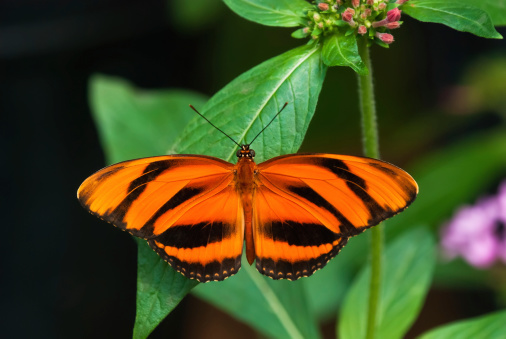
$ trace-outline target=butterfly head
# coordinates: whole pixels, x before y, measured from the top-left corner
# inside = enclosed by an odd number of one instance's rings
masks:
[[[246,144],[241,146],[241,149],[238,150],[236,154],[238,158],[248,158],[253,159],[255,156],[255,151],[252,149],[250,149],[250,145],[248,144]]]

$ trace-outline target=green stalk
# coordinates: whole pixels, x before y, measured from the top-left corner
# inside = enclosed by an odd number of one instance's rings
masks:
[[[358,41],[359,53],[369,72],[367,75],[357,75],[358,79],[358,85],[362,126],[363,144],[365,156],[373,158],[379,158],[379,145],[374,94],[374,89],[370,54],[367,39],[361,37]],[[381,286],[382,266],[383,236],[383,229],[381,224],[371,229],[371,277],[369,289],[369,297],[368,314],[366,336],[367,339],[374,339],[376,335],[376,328],[378,316],[380,291]]]

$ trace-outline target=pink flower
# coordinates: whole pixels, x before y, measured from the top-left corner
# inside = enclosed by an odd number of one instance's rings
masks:
[[[367,0],[366,3],[368,5],[374,5],[374,0]]]
[[[384,33],[376,32],[375,35],[378,38],[383,42],[387,44],[392,44],[390,43],[394,42],[394,36],[388,33]]]
[[[356,8],[360,5],[360,0],[351,0],[352,5],[355,9]]]
[[[329,9],[329,5],[326,3],[320,3],[319,2],[318,7],[321,11],[327,11]]]
[[[465,206],[459,209],[451,221],[443,228],[441,233],[442,237],[441,243],[445,256],[450,259],[461,255],[470,265],[480,268],[486,268],[492,265],[495,261],[500,260],[506,263],[506,181],[503,181],[496,196],[487,197],[480,199],[474,206]]]
[[[401,11],[397,8],[395,8],[387,12],[387,18],[388,22],[392,22],[399,21],[401,17]]]
[[[367,29],[366,26],[362,25],[361,24],[358,28],[357,32],[359,32],[357,33],[363,35],[367,33]]]
[[[378,5],[378,9],[380,10],[384,10],[387,6],[387,4],[385,3],[381,3]]]
[[[396,3],[397,4],[401,5],[410,0],[397,0]]]

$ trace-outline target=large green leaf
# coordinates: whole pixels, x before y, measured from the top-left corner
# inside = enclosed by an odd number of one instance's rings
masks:
[[[240,75],[211,98],[201,110],[204,115],[219,128],[239,143],[248,143],[268,124],[286,101],[288,106],[259,137],[252,146],[256,153],[256,160],[260,162],[278,155],[296,152],[299,148],[314,112],[326,71],[326,67],[321,61],[320,50],[313,46],[301,46],[269,60]],[[174,149],[176,153],[191,153],[212,155],[228,161],[234,161],[237,148],[226,136],[216,131],[203,118],[197,117],[189,123],[177,141]]]
[[[462,3],[474,6],[488,13],[492,21],[495,26],[502,26],[506,25],[506,0],[458,0]]]
[[[435,262],[435,254],[434,243],[429,233],[423,229],[417,229],[408,232],[396,239],[386,250],[383,262],[384,268],[381,283],[380,302],[376,339],[390,339],[401,338],[409,329],[419,312],[429,288]],[[343,305],[338,324],[338,337],[344,339],[356,339],[365,338],[366,329],[370,274],[370,264],[360,274],[348,293]]]
[[[128,159],[165,154],[178,135],[192,118],[197,115],[188,107],[189,103],[196,106],[203,105],[207,97],[194,92],[176,89],[158,90],[143,90],[135,87],[123,79],[102,75],[94,75],[90,81],[90,103],[101,141],[108,163],[114,163]]]
[[[259,161],[281,154],[296,152],[300,146],[314,111],[325,74],[326,68],[321,62],[319,49],[309,46],[302,46],[271,59],[239,76],[211,98],[201,111],[208,119],[239,142],[250,141],[274,116],[285,102],[290,103],[281,114],[260,136],[253,145]],[[293,283],[285,281],[274,281],[263,276],[245,262],[239,274],[223,282],[200,285],[195,293],[200,297],[225,310],[270,337],[309,337],[314,338],[319,336],[316,323],[307,304],[304,287],[304,280]],[[213,155],[229,161],[235,158],[236,148],[226,136],[217,131],[201,118],[192,121],[184,131],[175,149],[180,153],[195,153]]]
[[[339,32],[325,37],[322,50],[322,59],[327,66],[347,66],[352,68],[356,72],[361,75],[368,74],[368,70],[362,60],[358,52],[357,39],[354,35],[345,35]]]
[[[403,12],[416,19],[425,22],[441,23],[457,30],[474,34],[481,37],[502,39],[502,36],[496,31],[488,14],[484,11],[476,7],[465,4],[459,1],[451,0],[411,0],[402,6]]]
[[[201,105],[205,102],[205,96],[182,90],[143,90],[136,88],[126,81],[118,78],[95,74],[90,81],[90,104],[106,155],[108,164],[128,159],[156,155],[165,154],[178,134],[195,114],[189,109],[188,104]],[[172,269],[142,240],[138,240],[138,266],[137,311],[134,333],[134,338],[145,338],[196,284]]]
[[[501,339],[506,338],[506,312],[505,310],[475,318],[457,322],[439,327],[424,334],[417,338],[422,339],[445,339],[449,338],[468,339],[482,338],[493,339]]]
[[[291,27],[298,26],[304,23],[304,18],[308,10],[315,9],[309,3],[303,0],[278,0],[274,1],[270,0],[223,0],[234,12],[244,18],[264,25],[273,26]]]

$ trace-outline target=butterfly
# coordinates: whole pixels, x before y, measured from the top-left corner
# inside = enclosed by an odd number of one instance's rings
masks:
[[[254,261],[259,272],[274,279],[294,280],[311,275],[317,270],[323,268],[346,244],[349,238],[356,235],[405,209],[415,198],[418,192],[418,185],[406,171],[384,161],[364,157],[329,154],[298,154],[282,155],[258,164],[254,163],[255,151],[246,143],[237,150],[238,162],[233,164],[214,157],[202,155],[164,155],[121,162],[104,168],[87,178],[78,189],[78,201],[91,213],[137,237],[145,239],[154,251],[185,277],[203,282],[224,280],[240,271],[244,242],[247,261],[251,266]]]

